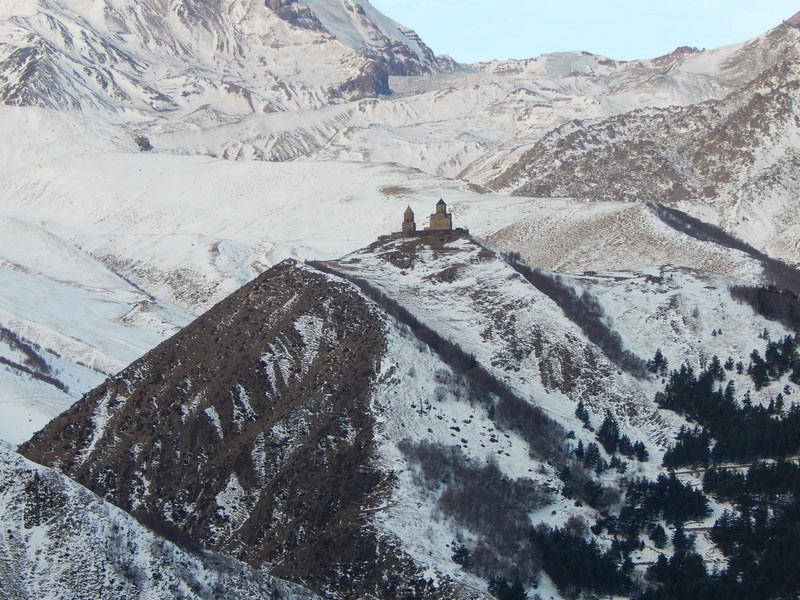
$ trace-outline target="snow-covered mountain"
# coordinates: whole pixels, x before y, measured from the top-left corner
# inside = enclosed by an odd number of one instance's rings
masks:
[[[798,262],[796,203],[797,144],[800,137],[798,104],[800,84],[800,61],[794,52],[789,56],[722,100],[685,107],[637,111],[589,123],[571,122],[548,133],[490,185],[494,188],[512,190],[521,195],[586,198],[591,200],[644,201],[675,204],[719,225],[750,243],[774,255],[793,262]],[[785,26],[782,30],[793,34],[795,30]]]
[[[624,63],[585,53],[563,53],[522,61],[493,62],[458,68],[438,58],[412,33],[378,13],[367,1],[337,0],[298,2],[156,2],[134,3],[112,0],[93,7],[42,0],[6,8],[0,66],[3,104],[97,110],[94,120],[110,120],[128,135],[145,136],[159,152],[210,154],[235,159],[288,160],[300,158],[394,162],[435,174],[457,177],[482,185],[488,183],[549,130],[572,119],[598,119],[641,108],[691,104],[724,97],[781,60],[796,55],[797,31],[788,24],[749,42],[706,52],[678,51],[662,58]],[[425,74],[421,77],[391,77],[411,74]],[[393,98],[375,97],[393,91]]]
[[[585,530],[594,522],[603,549],[619,543],[600,525],[604,512],[619,510],[612,492],[627,489],[627,476],[658,476],[661,458],[685,419],[653,402],[665,382],[641,371],[658,348],[674,368],[686,363],[699,373],[715,355],[745,365],[767,339],[784,339],[792,331],[734,301],[727,287],[759,283],[767,270],[794,286],[795,278],[762,253],[796,261],[797,17],[748,42],[704,52],[688,48],[654,59],[624,63],[581,52],[463,66],[436,55],[413,32],[379,13],[365,0],[28,0],[0,6],[0,438],[15,447],[67,408],[70,410],[24,447],[130,512],[165,520],[203,544],[312,587],[326,597],[485,597],[492,572],[515,577],[514,562],[540,573],[536,555],[523,555],[529,541],[514,533],[540,523]],[[607,413],[651,455],[582,480],[583,467],[573,461],[580,442],[587,447]],[[443,196],[459,224],[478,237],[377,238],[398,229],[407,204],[421,215]],[[749,406],[791,405],[796,386],[785,374],[759,387],[746,372],[725,371]],[[485,516],[462,507],[467,496],[481,497],[470,481],[494,481],[509,520],[491,524],[513,543],[487,535]],[[726,504],[712,501],[712,514],[694,522],[708,566],[726,563],[705,530]],[[756,249],[657,208],[660,201],[742,236]],[[5,483],[37,468],[5,457],[2,485],[11,504],[22,493]],[[564,594],[547,570],[524,582],[543,596]],[[574,291],[598,320],[595,328],[560,303]],[[528,278],[518,253],[530,266],[563,273],[558,293],[543,275]],[[630,556],[651,563],[663,549],[647,542]],[[21,552],[36,552],[38,535],[21,533]],[[591,425],[584,427],[574,412],[581,401]],[[19,585],[40,590],[42,578],[33,577]]]
[[[729,47],[703,52],[685,48],[653,60],[622,62],[586,53],[551,54],[524,61],[489,62],[456,69],[436,57],[415,35],[377,12],[367,1],[247,2],[131,2],[108,0],[99,6],[41,0],[4,8],[0,54],[0,97],[4,104],[90,110],[94,122],[107,123],[108,135],[121,151],[152,148],[161,153],[204,154],[242,160],[347,160],[394,163],[484,186],[512,190],[509,180],[537,142],[560,125],[613,117],[638,109],[693,105],[726,97],[779,63],[797,61],[798,33],[791,20],[758,38]]]
[[[0,223],[4,243],[0,256],[3,292],[0,302],[0,346],[5,367],[1,369],[3,418],[0,427],[0,439],[15,444],[22,442],[46,421],[65,409],[87,390],[99,384],[110,374],[115,373],[191,319],[191,314],[171,303],[158,300],[130,281],[111,271],[98,260],[41,227],[3,216]]]
[[[292,160],[299,159],[340,159],[375,162],[394,162],[427,172],[485,185],[511,166],[519,157],[551,129],[572,120],[592,120],[650,107],[682,106],[724,97],[786,57],[796,55],[798,31],[785,26],[750,42],[711,51],[676,55],[655,60],[620,63],[599,56],[577,53],[547,55],[531,60],[473,65],[471,69],[421,77],[391,77],[392,97],[370,98],[289,116],[282,113],[253,115],[194,132],[185,128],[153,126],[146,131],[154,146],[162,151],[193,154],[199,151],[232,159]]]
[[[660,349],[670,364],[702,370],[713,354],[738,363],[763,344],[764,328],[777,340],[789,332],[733,300],[727,289],[731,279],[691,274],[677,268],[574,277],[561,284],[592,295],[620,338],[601,336],[555,300],[551,290],[529,280],[489,248],[461,233],[385,238],[340,260],[308,266],[290,260],[270,269],[80,401],[20,448],[27,457],[56,467],[127,511],[142,511],[174,525],[210,549],[237,556],[330,597],[484,597],[488,578],[454,560],[455,545],[466,544],[478,562],[479,548],[495,557],[483,566],[508,578],[525,571],[525,581],[556,593],[552,582],[534,566],[511,567],[521,556],[511,542],[491,538],[482,510],[502,515],[523,533],[526,523],[564,526],[570,519],[590,524],[601,518],[603,503],[570,500],[581,479],[565,475],[575,443],[592,444],[596,437],[574,415],[580,400],[596,426],[611,413],[624,433],[645,446],[650,459],[626,461],[626,476],[656,477],[662,456],[685,421],[652,400],[662,384],[643,370],[643,361]],[[778,390],[794,388],[785,378],[758,390],[746,373],[726,375],[752,403],[767,405]],[[454,469],[454,482],[443,486],[426,483],[429,469]],[[634,561],[651,562],[658,552],[650,543],[635,552]],[[612,469],[598,478],[605,487],[621,486],[622,476]],[[494,491],[479,502],[470,496],[489,480]],[[722,560],[706,538],[708,561]],[[741,257],[741,274],[758,266]],[[701,532],[711,523],[702,519],[693,525]],[[520,497],[500,499],[505,490]]]
[[[197,0],[131,2],[110,0],[99,3],[66,3],[55,0],[42,0],[6,5],[2,10],[0,61],[2,88],[0,99],[5,104],[63,109],[97,110],[112,113],[129,122],[166,115],[172,120],[197,120],[207,115],[231,118],[246,114],[321,107],[333,103],[388,92],[387,74],[427,73],[440,68],[435,56],[411,31],[380,15],[366,0],[318,0],[306,2],[285,1],[219,0],[208,2]]]

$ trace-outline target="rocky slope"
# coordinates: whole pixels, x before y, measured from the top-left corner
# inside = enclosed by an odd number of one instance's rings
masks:
[[[376,467],[374,463],[374,416],[368,412],[370,392],[385,344],[382,321],[371,307],[347,286],[296,265],[284,264],[269,271],[73,407],[23,451],[40,461],[52,464],[120,506],[176,525],[204,545],[287,575],[328,594],[399,596],[422,592],[428,587],[417,567],[375,534],[368,515],[384,502],[392,479]],[[46,451],[45,438],[56,443]]]
[[[69,599],[104,597],[114,599],[137,597],[160,598],[177,597],[198,599],[219,597],[310,600],[316,596],[306,590],[271,577],[229,557],[198,552],[186,546],[187,538],[181,538],[182,547],[152,532],[123,511],[103,501],[63,475],[27,461],[3,447],[0,451],[0,520],[0,588],[3,598],[18,600],[31,597]]]

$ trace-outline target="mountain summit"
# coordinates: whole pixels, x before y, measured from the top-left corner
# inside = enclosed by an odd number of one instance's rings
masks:
[[[415,32],[388,18],[378,11],[366,0],[267,0],[265,5],[282,18],[293,25],[313,31],[328,33],[345,45],[357,50],[363,50],[368,56],[385,65],[390,75],[398,76],[428,74],[441,71],[446,64],[436,57]]]

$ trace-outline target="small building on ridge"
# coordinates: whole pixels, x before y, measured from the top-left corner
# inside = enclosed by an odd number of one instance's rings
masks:
[[[404,217],[402,227],[402,233],[405,235],[413,235],[416,231],[416,225],[415,221],[414,212],[409,205],[404,213]]]

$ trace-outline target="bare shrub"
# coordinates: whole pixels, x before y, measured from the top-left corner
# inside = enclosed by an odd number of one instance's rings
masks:
[[[434,373],[434,378],[437,383],[444,385],[448,385],[452,381],[452,377],[450,372],[444,369],[439,369]]]
[[[550,493],[528,478],[511,479],[503,475],[495,461],[491,461],[480,467],[470,463],[459,447],[427,442],[416,444],[404,439],[398,446],[408,460],[420,469],[423,481],[429,489],[445,488],[437,504],[442,512],[480,536],[480,540],[471,552],[470,567],[476,574],[487,578],[501,576],[510,579],[533,580],[538,572],[534,562],[528,534],[530,529],[528,514],[550,502]]]
[[[184,550],[191,553],[200,555],[203,551],[203,548],[198,539],[183,530],[178,526],[165,520],[158,516],[143,510],[136,510],[131,513],[140,523],[157,535],[172,542]]]
[[[567,453],[564,442],[566,438],[566,432],[562,426],[551,419],[541,409],[530,404],[512,394],[501,394],[494,412],[494,421],[498,426],[515,431],[528,443],[530,451],[533,455],[549,459],[557,465],[561,465],[566,461]]]
[[[8,366],[18,371],[23,372],[35,379],[48,384],[64,392],[68,392],[69,390],[68,386],[63,382],[52,376],[40,373],[40,372],[23,365],[10,360],[4,357],[0,356],[0,363]]]
[[[573,535],[578,537],[585,538],[589,535],[589,528],[585,520],[581,516],[575,515],[571,515],[567,520],[564,526],[564,529]]]
[[[31,368],[40,373],[46,375],[51,373],[51,368],[40,354],[41,348],[33,342],[25,339],[20,336],[15,332],[0,325],[0,340],[8,344],[11,349],[20,351],[25,356],[24,363]]]
[[[750,305],[754,311],[768,319],[777,321],[800,334],[800,295],[787,290],[780,290],[773,286],[734,286],[729,289],[732,298]]]

